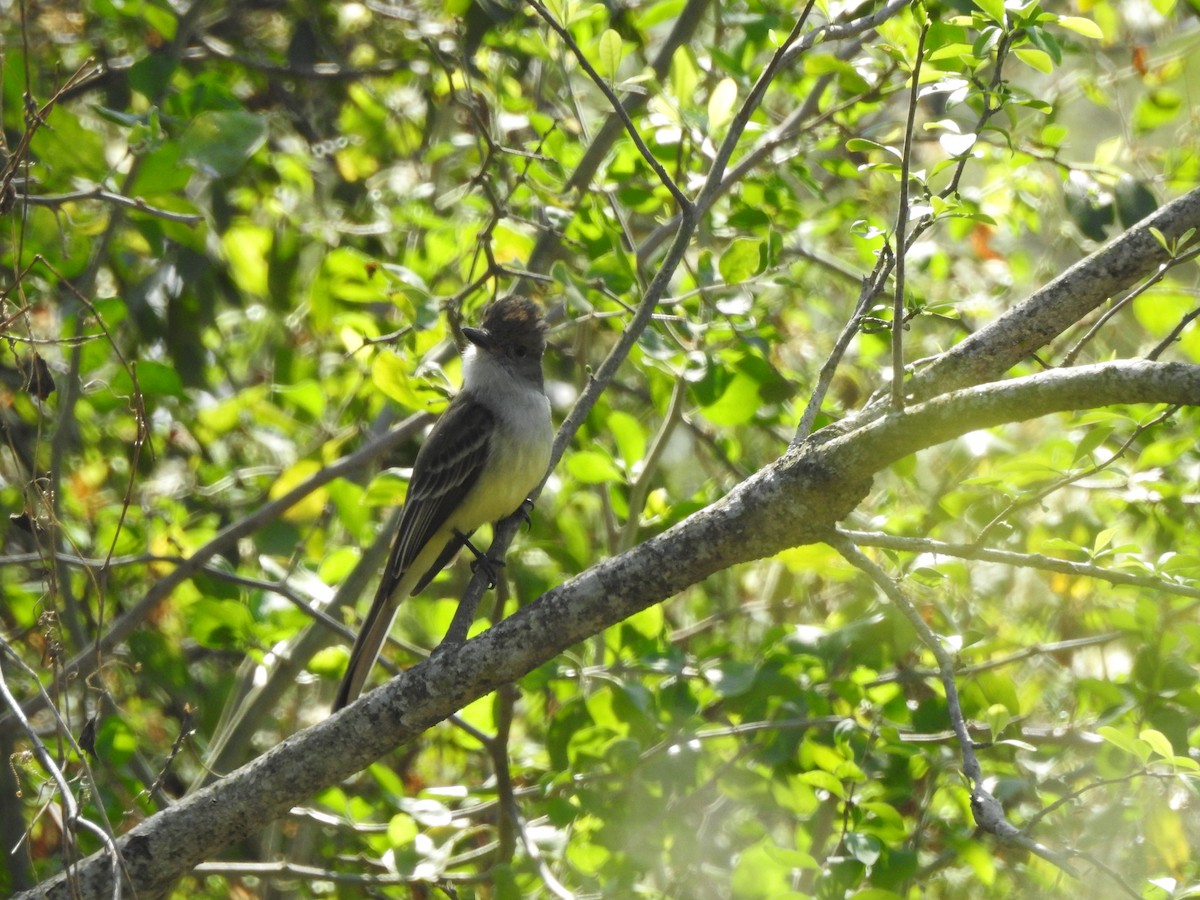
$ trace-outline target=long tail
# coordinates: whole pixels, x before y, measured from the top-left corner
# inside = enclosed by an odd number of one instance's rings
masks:
[[[355,700],[359,696],[376,661],[389,633],[399,605],[392,600],[393,593],[380,591],[377,595],[356,639],[345,675],[340,685],[332,709],[336,712]]]
[[[393,542],[391,553],[368,614],[361,627],[353,648],[346,673],[340,686],[332,708],[335,712],[352,702],[360,695],[390,631],[401,601],[424,587],[449,562],[468,538],[454,531],[452,535],[437,530],[403,570],[397,562],[403,546],[404,528],[403,521]]]

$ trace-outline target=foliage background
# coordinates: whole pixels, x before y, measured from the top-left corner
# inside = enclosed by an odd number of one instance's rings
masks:
[[[438,411],[457,380],[449,326],[512,288],[535,293],[556,315],[547,379],[558,416],[565,416],[659,265],[676,203],[565,44],[529,6],[113,3],[24,6],[3,25],[3,299],[0,306],[0,576],[7,690],[32,705],[40,676],[54,704],[32,718],[88,818],[116,833],[324,716],[348,643],[330,624],[373,578],[380,525],[401,497],[417,434],[281,509],[269,504],[408,416]],[[557,466],[509,563],[493,618],[712,502],[785,450],[825,361],[895,235],[902,183],[919,233],[905,254],[906,362],[940,353],[1155,207],[1197,184],[1197,32],[1193,7],[1135,3],[817,7],[811,23],[877,14],[877,27],[798,55],[774,79],[657,315]],[[917,634],[833,548],[814,544],[722,573],[576,648],[237,846],[179,886],[181,895],[339,895],[458,896],[885,897],[1077,896],[1079,884],[1054,863],[976,833],[941,686]],[[935,446],[881,474],[846,528],[894,575],[957,654],[960,691],[992,791],[1034,839],[1063,852],[1103,896],[1173,897],[1200,890],[1196,781],[1200,458],[1195,408],[1127,407],[1022,423]],[[743,99],[799,13],[786,5],[665,1],[550,7],[603,79],[635,102],[631,114],[651,153],[686,192],[697,187]],[[1021,369],[1149,354],[1200,363],[1195,263],[1168,268]],[[5,892],[28,886],[102,844],[73,830],[12,714],[0,726]],[[890,382],[891,298],[871,299],[815,425],[832,424]],[[402,611],[393,662],[405,667],[443,634],[467,576],[463,565]],[[156,593],[168,573],[242,521],[250,526],[188,577]],[[910,74],[920,56],[920,102],[910,104]],[[1058,572],[1042,556],[1082,565]]]

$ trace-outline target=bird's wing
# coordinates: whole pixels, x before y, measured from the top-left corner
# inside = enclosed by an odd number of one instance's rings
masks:
[[[495,421],[493,412],[467,395],[460,394],[437,422],[416,458],[401,519],[384,574],[384,582],[396,584],[427,543],[447,521],[476,483],[487,461]],[[449,561],[452,552],[443,553],[415,587],[417,591]],[[452,540],[456,550],[461,544]]]
[[[360,628],[347,669],[333,706],[335,711],[345,706],[359,695],[386,639],[397,607],[404,598],[396,595],[410,566],[459,506],[477,481],[487,460],[494,423],[494,415],[467,395],[460,394],[437,422],[417,456],[401,519],[391,546],[388,562],[369,611]],[[447,564],[463,543],[459,538],[452,536],[427,569],[407,590],[417,593]]]

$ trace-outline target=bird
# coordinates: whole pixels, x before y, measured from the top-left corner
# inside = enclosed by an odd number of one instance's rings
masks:
[[[542,362],[546,344],[546,323],[537,305],[524,297],[504,297],[485,309],[479,328],[464,327],[463,385],[436,423],[416,456],[399,523],[391,544],[388,560],[368,613],[359,632],[333,706],[335,712],[357,699],[376,661],[402,600],[420,593],[465,544],[486,564],[483,556],[469,542],[470,534],[485,523],[498,521],[519,510],[546,474],[553,441],[550,402],[545,392]]]

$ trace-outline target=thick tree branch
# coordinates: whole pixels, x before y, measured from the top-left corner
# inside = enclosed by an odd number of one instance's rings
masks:
[[[843,535],[860,547],[874,547],[890,549],[912,554],[927,553],[958,559],[976,560],[1020,568],[1059,573],[1079,578],[1091,578],[1118,586],[1136,587],[1200,601],[1200,588],[1168,581],[1161,576],[1136,574],[1090,563],[1077,562],[1036,553],[1026,553],[983,547],[977,544],[951,543],[924,538],[905,537],[881,533],[841,529]],[[1195,604],[1188,604],[1183,610],[1195,609]]]
[[[138,825],[118,841],[130,880],[141,897],[156,895],[217,850],[254,832],[318,790],[347,777],[481,696],[517,679],[574,644],[730,566],[831,537],[833,525],[861,501],[874,474],[906,455],[975,430],[1052,413],[1122,403],[1174,403],[1200,405],[1200,366],[1175,363],[1117,362],[1049,372],[948,394],[879,419],[823,443],[810,442],[790,451],[710,506],[624,554],[600,562],[465,644],[445,649],[329,719],[290,738],[235,773]],[[100,852],[25,897],[96,897],[111,892],[111,856]]]
[[[1172,259],[1150,229],[1157,229],[1170,244],[1178,241],[1189,231],[1194,231],[1192,242],[1200,235],[1200,188],[1196,188],[1157,210],[1088,257],[1076,263],[1036,293],[937,358],[930,366],[910,378],[908,394],[919,399],[995,379],[1039,350],[1114,295],[1124,291],[1141,279],[1149,277]]]

